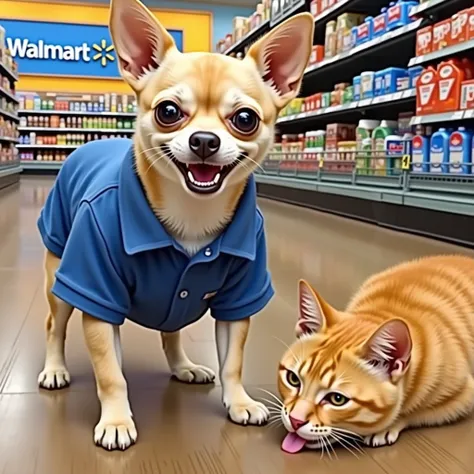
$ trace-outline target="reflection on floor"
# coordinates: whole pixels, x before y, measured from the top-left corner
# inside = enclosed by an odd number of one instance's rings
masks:
[[[125,453],[108,453],[95,447],[92,441],[92,429],[100,414],[92,374],[84,346],[79,317],[74,318],[70,327],[68,343],[68,360],[74,384],[62,393],[38,392],[36,379],[43,362],[43,328],[46,306],[43,294],[42,269],[43,250],[36,229],[37,215],[51,184],[51,179],[25,179],[20,186],[0,193],[0,358],[0,473],[11,474],[121,473],[136,474],[248,474],[361,473],[454,474],[471,472],[474,461],[474,422],[468,421],[449,427],[406,432],[395,447],[367,451],[357,458],[341,449],[337,450],[337,459],[321,458],[318,452],[306,452],[292,457],[279,451],[283,433],[280,427],[242,428],[227,421],[221,404],[219,387],[191,387],[170,381],[157,334],[127,323],[123,332],[125,367],[140,438],[137,445]],[[275,390],[276,368],[284,347],[280,341],[291,342],[294,323],[297,279],[306,277],[333,305],[341,307],[366,276],[405,259],[423,255],[450,252],[470,252],[452,246],[286,205],[264,201],[260,204],[266,216],[269,256],[277,295],[269,307],[255,319],[246,355],[245,381],[254,397],[266,397],[259,389]],[[217,365],[211,320],[207,319],[186,330],[186,347],[191,357],[216,369]]]

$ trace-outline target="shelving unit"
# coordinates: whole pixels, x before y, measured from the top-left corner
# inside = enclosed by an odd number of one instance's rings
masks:
[[[58,127],[54,128],[48,127],[49,128],[41,127],[20,127],[17,129],[21,132],[41,132],[46,133],[50,132],[71,133],[95,133],[106,134],[110,133],[127,134],[133,134],[135,130],[131,129],[114,129],[82,128],[64,128]]]
[[[352,156],[344,152],[315,151],[311,148],[302,152],[298,151],[298,142],[290,142],[278,152],[271,152],[256,175],[259,195],[266,197],[369,221],[381,225],[446,239],[474,247],[474,165],[449,168],[451,173],[441,173],[439,166],[428,173],[419,164],[413,165],[410,147],[404,149],[404,155],[385,155],[385,166],[379,169],[380,155],[373,150],[355,153],[356,159],[350,160],[339,156]],[[468,110],[420,116],[415,116],[416,87],[387,94],[335,103],[327,95],[337,83],[347,83],[365,71],[380,70],[391,67],[410,68],[438,63],[454,57],[474,57],[474,40],[453,46],[422,56],[414,57],[417,31],[421,28],[449,18],[456,13],[472,6],[472,0],[428,0],[411,10],[412,22],[372,40],[311,65],[306,69],[300,97],[313,97],[324,94],[324,100],[304,102],[305,106],[299,113],[296,106],[289,107],[277,121],[278,134],[298,137],[334,122],[356,125],[360,119],[395,120],[401,114],[412,127],[441,127],[474,126],[474,110]],[[316,16],[314,44],[324,45],[326,24],[345,13],[361,13],[374,17],[390,2],[385,0],[341,0]],[[305,10],[310,11],[310,2],[306,1]],[[472,174],[463,174],[469,166]]]
[[[4,44],[0,44],[0,57],[2,62],[0,62],[0,189],[18,182],[21,169],[18,153],[16,146],[18,142],[17,133],[17,126],[19,119],[17,114],[18,104],[18,100],[15,94],[15,85],[18,80],[18,76],[15,70],[17,66],[12,60]]]
[[[97,112],[81,111],[47,110],[32,110],[22,109],[18,111],[19,116],[26,115],[49,115],[72,116],[93,116],[116,117],[127,117],[132,118],[136,117],[136,113],[122,112]]]

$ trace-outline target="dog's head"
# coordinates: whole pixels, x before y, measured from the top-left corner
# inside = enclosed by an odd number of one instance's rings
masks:
[[[179,52],[171,36],[146,7],[137,0],[112,0],[110,26],[122,76],[137,93],[139,107],[136,135],[138,149],[161,176],[181,184],[187,192],[197,196],[215,196],[226,187],[243,182],[262,160],[273,142],[275,122],[279,112],[288,102],[297,96],[305,69],[311,52],[313,36],[313,17],[309,14],[297,15],[279,26],[253,45],[243,61],[218,54]]]

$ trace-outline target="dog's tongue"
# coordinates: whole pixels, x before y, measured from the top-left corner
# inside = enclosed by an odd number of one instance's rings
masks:
[[[289,433],[285,438],[282,444],[282,450],[286,452],[291,454],[295,454],[301,451],[305,447],[306,441],[297,434],[295,433]]]
[[[203,164],[190,164],[189,169],[193,175],[194,179],[199,182],[212,182],[220,170],[220,166],[215,166]]]

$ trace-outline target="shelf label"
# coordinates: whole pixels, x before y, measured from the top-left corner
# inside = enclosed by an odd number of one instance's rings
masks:
[[[411,156],[407,154],[402,157],[402,170],[408,170],[410,169],[411,161]]]
[[[365,107],[369,106],[372,102],[372,99],[364,99],[359,102],[359,107]]]
[[[452,120],[461,120],[464,116],[464,111],[459,111],[454,113],[453,113],[450,118]]]

